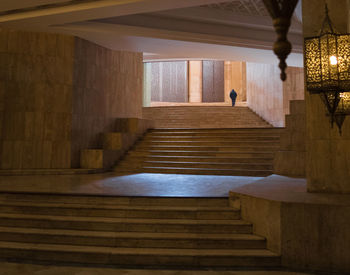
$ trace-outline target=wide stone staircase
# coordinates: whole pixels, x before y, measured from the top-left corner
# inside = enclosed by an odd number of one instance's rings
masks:
[[[228,206],[228,198],[184,198],[150,197],[112,197],[75,195],[2,193],[0,197],[0,256],[1,260],[77,264],[90,264],[141,267],[206,268],[269,267],[279,267],[280,257],[266,249],[266,239],[252,234],[252,224],[240,219],[240,212]]]
[[[279,142],[281,129],[277,128],[242,128],[220,129],[202,129],[196,128],[172,129],[161,128],[150,130],[136,144],[118,164],[114,171],[125,173],[142,173],[140,172],[214,175],[255,176],[267,176],[272,174],[274,153],[279,149]]]
[[[234,107],[230,106],[166,106],[161,107],[147,107],[143,108],[143,118],[145,119],[154,120],[154,128],[259,128],[272,127],[269,123],[264,120],[255,113],[248,107],[238,106]]]

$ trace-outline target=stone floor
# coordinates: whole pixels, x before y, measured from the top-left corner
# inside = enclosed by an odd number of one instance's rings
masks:
[[[235,187],[230,190],[238,193],[273,201],[277,201],[295,203],[333,205],[350,206],[350,194],[315,193],[307,192],[306,178],[294,178],[276,175],[272,175],[255,181],[250,184],[246,184]]]
[[[127,269],[105,268],[82,267],[62,266],[39,265],[29,264],[7,263],[0,263],[0,275],[15,275],[19,274],[32,275],[99,275],[113,275],[117,274],[124,275],[194,275],[192,274],[199,275],[307,275],[312,273],[297,272],[280,270],[275,271],[269,270],[232,271],[210,271],[188,270],[154,270],[148,269],[144,270],[138,269]]]
[[[322,194],[307,193],[305,179],[296,179],[274,175],[265,178],[253,177],[218,176],[162,174],[149,174],[145,173],[139,174],[120,175],[113,173],[104,174],[41,176],[0,176],[0,192],[35,192],[67,194],[83,194],[129,196],[153,196],[208,197],[227,197],[230,190],[239,193],[274,201],[320,204],[343,205],[350,205],[350,195]],[[81,267],[74,267],[5,263],[0,263],[0,275],[17,274],[38,274],[43,275],[48,274],[52,275],[59,274],[77,274],[81,275],[96,274],[121,274],[132,275],[136,274],[145,275],[151,274],[168,275],[186,275],[190,274],[209,275],[221,274],[226,275],[292,275],[313,274],[279,270],[277,271],[265,270],[243,271],[208,271],[186,270],[146,270]]]
[[[0,192],[28,192],[74,194],[114,195],[119,196],[154,196],[207,197],[228,197],[229,191],[240,186],[262,179],[261,177],[220,176],[194,175],[164,174],[142,173],[138,174],[120,175],[113,173],[105,173],[103,174],[69,175],[17,176],[0,176]]]

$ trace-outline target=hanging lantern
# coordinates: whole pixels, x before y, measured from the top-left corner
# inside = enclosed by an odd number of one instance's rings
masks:
[[[306,82],[307,90],[312,94],[320,94],[321,98],[325,105],[332,124],[332,126],[335,121],[340,131],[346,115],[350,114],[350,34],[340,34],[335,32],[328,14],[327,4],[325,10],[326,15],[321,28],[319,36],[306,38],[304,39],[305,67]]]
[[[277,35],[277,40],[274,44],[274,52],[278,57],[280,61],[279,66],[281,72],[280,76],[282,81],[286,80],[286,75],[285,71],[287,67],[286,60],[292,49],[291,43],[287,39],[287,35],[290,25],[292,16],[295,8],[299,0],[263,0],[264,4],[273,20],[273,24]]]

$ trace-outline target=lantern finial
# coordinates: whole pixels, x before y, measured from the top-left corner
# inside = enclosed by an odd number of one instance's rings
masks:
[[[286,61],[285,61],[290,53],[292,48],[291,43],[287,40],[287,35],[290,25],[292,15],[297,4],[298,0],[263,0],[264,4],[271,16],[273,20],[273,24],[277,35],[277,40],[274,44],[274,52],[278,57],[280,61],[279,66],[281,72],[280,76],[282,81],[286,80],[286,75],[285,71],[287,66]]]

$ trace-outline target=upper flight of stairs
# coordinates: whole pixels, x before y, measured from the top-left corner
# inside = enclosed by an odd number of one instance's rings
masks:
[[[280,257],[266,249],[266,239],[252,234],[252,224],[240,219],[240,212],[228,206],[228,198],[199,198],[107,197],[75,195],[21,194],[0,194],[0,259],[5,260],[57,263],[111,265],[141,267],[206,268],[267,267],[279,267]]]
[[[259,176],[267,176],[273,173],[273,159],[275,151],[279,149],[279,141],[281,129],[275,128],[226,129],[185,129],[157,129],[149,130],[146,134],[127,154],[122,161],[120,161],[114,171],[126,173],[133,173],[137,172],[191,174],[214,175]]]
[[[256,114],[249,108],[236,106],[236,107],[229,106],[225,107],[221,106],[169,106],[165,107],[147,107],[143,108],[143,118],[153,120],[155,128],[259,128],[272,127],[271,125]]]

